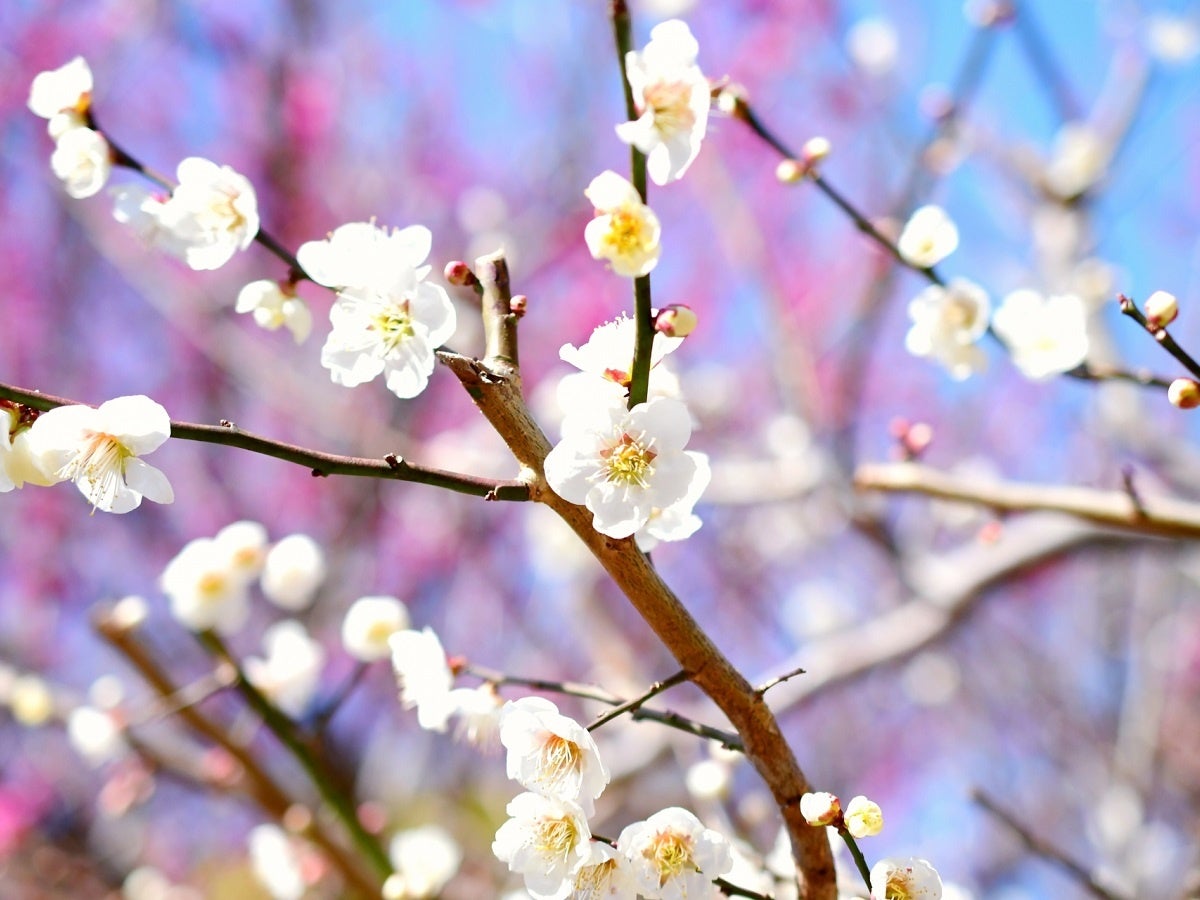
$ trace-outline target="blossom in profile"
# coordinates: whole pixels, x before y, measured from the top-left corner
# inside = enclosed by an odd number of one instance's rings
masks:
[[[84,406],[62,406],[40,415],[30,430],[30,452],[38,468],[58,479],[73,481],[95,509],[123,514],[138,507],[144,497],[159,503],[171,503],[175,496],[165,475],[139,458],[160,446],[170,435],[170,419],[162,406],[142,395],[114,398],[95,408]]]
[[[266,330],[276,330],[285,326],[297,345],[303,343],[311,333],[312,317],[306,304],[296,295],[292,286],[268,279],[253,281],[243,287],[237,297],[235,311],[239,313],[251,313],[257,325]]]
[[[22,412],[22,408],[0,401],[0,494],[23,487],[25,483],[47,486],[56,483],[59,479],[52,473],[44,472],[31,449],[31,427],[26,417],[29,411]]]
[[[650,41],[641,52],[631,51],[626,55],[625,70],[639,118],[620,124],[616,128],[618,138],[647,155],[647,172],[656,185],[664,185],[680,178],[695,159],[706,131],[711,96],[709,83],[696,63],[699,47],[685,22],[672,19],[652,28]]]
[[[241,628],[249,615],[249,608],[246,577],[236,566],[235,558],[226,547],[211,538],[197,538],[187,543],[165,567],[159,581],[160,587],[168,599],[171,613],[184,627],[197,632],[211,629],[223,634],[231,634]]]
[[[883,828],[884,821],[882,811],[879,805],[861,794],[852,798],[846,805],[843,817],[846,829],[854,838],[860,838],[877,835]]]
[[[935,868],[927,860],[915,858],[887,858],[879,861],[870,869],[870,900],[896,900],[900,898],[907,900],[939,900],[942,896],[942,882]]]
[[[576,803],[536,793],[521,793],[509,803],[506,810],[510,818],[498,829],[492,848],[496,857],[507,864],[510,871],[523,875],[526,888],[535,900],[563,900],[572,894],[574,876],[590,858],[591,833],[583,811]]]
[[[954,279],[947,286],[931,285],[919,293],[909,304],[908,311],[912,324],[906,336],[906,349],[915,356],[934,359],[947,369],[953,378],[961,380],[985,367],[986,358],[976,342],[986,333],[991,306],[987,293],[979,286],[965,279]]]
[[[94,81],[89,65],[83,57],[77,56],[57,69],[39,73],[32,81],[27,106],[34,114],[48,120],[51,134],[55,138],[69,128],[82,125],[90,104]]]
[[[578,805],[587,815],[593,814],[594,802],[608,784],[610,775],[589,732],[576,721],[560,713],[554,703],[544,698],[530,696],[509,702],[502,709],[500,721],[500,739],[507,752],[507,775],[529,790]]]
[[[1039,380],[1068,371],[1084,362],[1089,348],[1087,329],[1088,310],[1082,299],[1073,294],[1045,296],[1035,290],[1021,289],[1007,295],[992,316],[992,327],[1008,348],[1014,363],[1028,378]]]
[[[323,348],[321,360],[335,383],[350,387],[372,380],[382,373],[389,391],[406,400],[423,392],[435,365],[434,351],[455,333],[456,315],[444,288],[424,281],[431,268],[425,264],[433,239],[428,229],[417,225],[389,232],[370,223],[350,223],[337,228],[327,240],[309,242],[301,246],[296,257],[312,280],[337,290],[337,298],[329,314],[333,328]]]
[[[393,666],[401,692],[401,702],[405,708],[417,708],[419,726],[428,730],[444,732],[454,708],[451,695],[454,677],[439,638],[431,628],[427,627],[421,631],[405,630],[395,632],[388,640]]]
[[[264,657],[251,656],[245,659],[244,666],[247,679],[282,712],[294,718],[301,718],[308,708],[316,692],[325,658],[325,653],[321,645],[312,639],[303,625],[296,620],[283,620],[267,628],[263,635]]]
[[[347,611],[342,623],[341,636],[343,646],[349,655],[362,662],[373,662],[387,657],[391,653],[388,642],[393,633],[408,629],[410,622],[407,608],[398,598],[387,596],[365,596],[355,601]]]
[[[178,184],[157,212],[160,226],[174,235],[182,249],[182,257],[193,270],[211,270],[223,266],[237,251],[246,249],[253,241],[260,227],[256,195],[250,181],[232,169],[199,157],[188,157],[177,166]]]
[[[163,222],[162,211],[169,199],[169,195],[160,191],[152,191],[141,185],[115,187],[111,192],[113,199],[113,218],[120,223],[129,226],[144,244],[183,260],[187,251],[188,243]]]
[[[958,230],[953,221],[941,207],[934,205],[927,205],[914,210],[902,230],[897,243],[897,248],[902,258],[909,264],[919,268],[930,268],[944,259],[957,248],[959,240]]]
[[[261,588],[266,598],[277,606],[290,611],[306,609],[312,602],[326,575],[325,556],[319,545],[309,535],[295,534],[283,538],[267,551],[261,574]]]
[[[595,209],[596,215],[585,228],[585,241],[593,258],[607,260],[616,274],[628,277],[640,277],[648,274],[659,260],[661,227],[658,218],[648,206],[643,203],[637,191],[629,181],[610,169],[593,178],[584,193]]]
[[[612,382],[623,387],[628,387],[630,381],[636,341],[636,321],[624,315],[620,316],[595,328],[587,341],[579,347],[569,344],[562,345],[559,354],[561,359],[583,372]],[[682,343],[682,338],[668,336],[661,332],[655,332],[652,344],[651,362],[652,370]]]
[[[69,196],[78,199],[92,196],[100,191],[107,181],[112,167],[112,154],[108,143],[102,134],[87,127],[80,126],[65,130],[57,137],[55,149],[50,158],[51,170],[62,181]]]
[[[499,743],[499,732],[503,702],[492,684],[486,683],[474,688],[460,688],[450,691],[448,699],[453,716],[456,720],[455,737],[468,743],[480,750],[487,752],[493,750]]]
[[[645,896],[670,900],[718,900],[722,895],[714,880],[729,871],[733,864],[731,848],[726,838],[703,825],[691,812],[678,807],[671,807],[654,814],[644,821],[631,824],[622,831],[617,842],[617,848],[630,863],[638,890]]]
[[[413,900],[438,896],[446,885],[457,873],[462,860],[462,849],[452,835],[438,825],[426,825],[395,833],[389,844],[388,855],[395,872],[388,880],[383,891],[384,900]]]
[[[568,415],[562,425],[562,439],[551,451],[543,464],[548,485],[563,499],[586,506],[592,513],[595,530],[614,538],[628,537],[646,525],[655,509],[664,510],[687,496],[698,473],[697,462],[683,450],[691,433],[691,417],[682,401],[657,396],[629,411],[621,398],[606,393],[597,395],[592,402]]]

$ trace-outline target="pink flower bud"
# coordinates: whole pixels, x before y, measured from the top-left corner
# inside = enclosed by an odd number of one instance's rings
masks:
[[[1178,314],[1178,305],[1177,298],[1172,294],[1161,290],[1153,293],[1147,298],[1144,304],[1144,309],[1148,327],[1156,330],[1164,328],[1175,320]]]
[[[836,795],[826,792],[810,792],[803,795],[800,801],[800,810],[807,823],[812,826],[825,826],[833,824],[841,817],[842,813],[839,799]]]
[[[449,284],[457,286],[473,286],[478,283],[475,275],[467,263],[461,260],[454,260],[446,264],[444,272],[445,279]]]
[[[519,294],[510,298],[510,312],[519,318],[524,316],[527,310],[528,300],[527,295]]]
[[[1173,406],[1182,409],[1193,409],[1200,406],[1200,383],[1188,378],[1180,378],[1173,381],[1168,389],[1168,399]]]
[[[682,304],[672,304],[659,311],[655,319],[655,330],[669,337],[685,337],[693,331],[698,323],[698,318],[691,308]]]

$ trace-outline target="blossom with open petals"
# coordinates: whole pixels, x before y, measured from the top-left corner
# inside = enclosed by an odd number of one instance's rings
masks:
[[[554,702],[538,697],[524,697],[506,704],[501,713],[500,739],[507,752],[507,776],[529,790],[579,805],[590,816],[593,810],[595,798],[599,797],[610,779],[608,769],[600,758],[596,744],[587,729],[569,717],[560,714]]]
[[[389,844],[388,855],[395,872],[388,880],[382,892],[386,900],[413,900],[437,896],[457,872],[462,860],[462,850],[452,835],[438,825],[426,825],[399,832],[393,836]]]
[[[57,69],[39,73],[33,80],[27,103],[29,109],[35,114],[50,121],[51,133],[55,137],[65,129],[62,117],[69,117],[71,125],[80,125],[90,105],[91,93],[93,89],[93,75],[84,57],[77,56]]]
[[[268,279],[250,282],[242,288],[236,300],[235,311],[239,313],[252,313],[257,326],[267,330],[275,330],[286,326],[296,344],[304,343],[311,331],[312,317],[306,304],[296,295],[292,286]]]
[[[341,635],[343,646],[350,655],[363,662],[371,662],[386,658],[390,652],[388,641],[393,634],[408,628],[410,622],[407,608],[398,598],[387,596],[365,596],[355,601],[348,610],[342,622]]]
[[[651,40],[641,52],[627,52],[625,63],[626,74],[638,113],[636,120],[620,124],[616,127],[618,137],[647,155],[647,172],[655,184],[664,185],[681,177],[696,157],[706,130],[711,97],[709,83],[696,63],[699,46],[685,22],[669,19],[651,30]]]
[[[1088,309],[1082,299],[1073,294],[1045,296],[1034,290],[1022,289],[1008,294],[992,316],[992,327],[1007,346],[1017,367],[1029,378],[1039,380],[1071,370],[1085,361],[1089,347],[1087,328]]]
[[[572,900],[636,900],[638,893],[630,862],[616,848],[600,841],[591,841],[589,857],[573,876],[573,889]]]
[[[575,803],[534,793],[521,793],[510,802],[506,810],[510,817],[498,830],[492,846],[494,854],[513,871],[524,876],[526,888],[535,900],[564,900],[573,890],[573,876],[590,858],[591,833],[582,809]]]
[[[31,429],[28,417],[32,411],[0,400],[0,494],[23,486],[26,482],[45,486],[53,484],[60,480],[52,473],[44,472],[31,451]]]
[[[696,472],[684,497],[667,507],[652,509],[646,524],[636,532],[635,538],[638,546],[644,552],[650,553],[661,541],[670,542],[685,540],[702,527],[702,520],[692,511],[711,481],[711,468],[707,454],[694,451],[685,451],[686,455],[692,459],[696,466]]]
[[[594,401],[568,415],[562,426],[563,439],[548,454],[544,466],[547,481],[556,494],[571,502],[585,505],[593,514],[593,526],[602,533],[615,538],[629,537],[647,524],[654,509],[664,510],[687,496],[699,469],[695,460],[683,451],[693,427],[686,406],[680,401],[662,397],[653,398],[629,411],[619,397],[599,393]]]
[[[987,330],[990,302],[987,293],[977,285],[965,279],[954,279],[947,285],[929,285],[909,303],[908,312],[912,325],[906,336],[906,349],[915,356],[932,358],[944,366],[955,379],[961,380],[984,367],[987,359],[976,343]]]
[[[137,395],[115,398],[94,409],[86,406],[63,406],[40,415],[31,428],[30,449],[40,469],[60,479],[73,481],[95,509],[118,513],[127,512],[139,506],[143,497],[159,503],[171,503],[175,497],[165,474],[138,458],[160,446],[170,436],[170,420],[164,408],[147,397]]]
[[[269,550],[269,544],[266,528],[260,523],[249,520],[241,520],[221,528],[213,539],[218,551],[228,555],[230,569],[247,584],[262,573]]]
[[[595,209],[596,215],[585,228],[585,241],[593,258],[607,260],[616,274],[628,277],[640,277],[648,274],[655,266],[659,258],[661,229],[658,218],[644,202],[629,180],[608,169],[594,178],[584,193]]]
[[[188,629],[195,631],[215,630],[228,635],[241,628],[249,614],[247,579],[226,545],[211,538],[197,538],[187,543],[165,567],[159,581],[162,590],[169,600],[171,614]]]
[[[717,832],[707,828],[690,812],[676,806],[656,813],[644,821],[631,824],[622,831],[617,842],[617,848],[630,862],[638,890],[646,897],[668,900],[716,900],[722,895],[713,880],[729,871],[734,861],[728,840]]]
[[[112,168],[112,154],[108,143],[102,134],[89,128],[80,126],[65,130],[57,137],[55,149],[50,158],[51,167],[55,175],[62,181],[69,196],[79,199],[95,195],[106,183]]]
[[[324,553],[316,541],[304,534],[294,534],[281,539],[267,551],[262,567],[260,584],[265,597],[275,605],[290,611],[296,611],[309,607],[325,578],[327,570]]]
[[[239,250],[244,250],[252,243],[259,229],[256,194],[249,180],[232,169],[199,157],[188,157],[177,166],[178,185],[158,212],[161,225],[176,236],[183,246],[183,258],[190,267],[197,270],[209,270],[221,267]]]
[[[935,205],[925,205],[914,211],[906,223],[897,242],[897,248],[903,259],[911,265],[928,269],[941,261],[957,248],[959,239],[958,231],[954,223],[942,208]]]
[[[417,707],[419,726],[427,730],[444,732],[454,708],[451,693],[454,677],[439,638],[431,628],[427,627],[421,631],[407,630],[395,632],[388,640],[393,666],[401,692],[401,701],[405,708]]]
[[[299,248],[297,259],[313,280],[337,290],[337,298],[330,312],[332,330],[323,348],[321,360],[335,383],[351,387],[374,379],[383,372],[388,389],[401,398],[413,398],[423,391],[434,368],[434,352],[456,329],[455,311],[444,288],[424,281],[430,266],[423,264],[430,251],[432,238],[428,228],[414,226],[389,232],[370,223],[350,223],[335,230],[327,240],[308,242]]]
[[[262,636],[266,657],[248,657],[244,662],[246,677],[258,690],[287,715],[298,718],[304,714],[316,692],[326,654],[320,644],[312,639],[303,625],[296,620],[283,620],[268,627]]]
[[[870,900],[939,900],[942,896],[942,882],[935,868],[927,860],[915,858],[900,859],[896,858],[886,858],[877,862],[870,870]]]

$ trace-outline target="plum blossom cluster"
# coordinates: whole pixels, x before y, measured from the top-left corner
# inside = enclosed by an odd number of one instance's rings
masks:
[[[175,495],[164,473],[139,458],[160,446],[170,436],[170,420],[164,408],[143,395],[114,398],[95,408],[79,405],[64,406],[42,413],[21,405],[0,400],[0,492],[6,492],[28,483],[45,486],[71,480],[93,507],[107,512],[124,513],[138,507],[143,497],[159,503],[171,503]]]
[[[499,829],[492,847],[496,856],[524,878],[525,889],[537,900],[561,900],[569,896],[636,900],[638,896],[653,900],[702,900],[722,896],[714,880],[729,871],[733,864],[729,842],[718,833],[705,827],[691,812],[674,806],[624,828],[614,846],[593,838],[588,820],[594,813],[594,803],[609,782],[609,773],[589,732],[545,698],[527,697],[507,703],[500,714],[500,739],[507,751],[507,774],[527,790],[510,801],[506,811],[510,817]]]
[[[48,133],[56,144],[50,160],[52,171],[63,183],[68,195],[74,198],[90,197],[101,190],[107,181],[112,167],[112,151],[103,134],[93,128],[90,113],[93,76],[86,59],[78,56],[57,69],[40,73],[32,82],[27,105],[34,114],[48,120]]]

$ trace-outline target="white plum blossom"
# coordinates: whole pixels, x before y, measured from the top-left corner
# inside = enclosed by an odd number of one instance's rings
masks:
[[[193,270],[209,270],[221,267],[239,250],[243,250],[251,244],[260,229],[256,195],[251,182],[228,166],[221,166],[201,157],[188,157],[177,166],[178,185],[157,211],[159,226],[170,232],[178,241],[176,248],[182,247],[182,257]]]
[[[1111,140],[1103,135],[1093,126],[1087,123],[1075,121],[1064,124],[1056,136],[1052,152],[1043,174],[1045,186],[1057,197],[1067,199],[1079,196],[1091,188],[1105,176],[1114,148]]]
[[[187,242],[165,224],[161,216],[162,211],[169,199],[169,194],[152,191],[140,185],[117,187],[111,191],[114,201],[113,216],[116,221],[129,226],[144,243],[177,258],[184,258],[187,250]]]
[[[692,511],[711,481],[711,468],[707,454],[694,451],[686,451],[686,455],[692,459],[696,466],[696,472],[684,497],[667,508],[653,508],[645,525],[637,531],[635,537],[638,547],[644,552],[650,553],[661,541],[670,542],[684,540],[696,532],[702,525],[701,519]]]
[[[210,538],[197,538],[186,544],[166,566],[160,578],[160,587],[169,600],[171,614],[188,629],[194,631],[215,630],[223,634],[230,634],[241,628],[249,614],[247,582],[227,547]]]
[[[616,848],[600,841],[591,841],[590,855],[574,876],[572,900],[636,900],[638,892],[629,862]]]
[[[43,679],[33,674],[23,674],[14,678],[5,696],[0,699],[8,705],[14,721],[26,727],[35,728],[47,723],[55,713],[56,705],[53,692]]]
[[[111,713],[86,704],[77,707],[68,715],[66,725],[68,742],[90,765],[98,767],[121,756],[127,748],[120,725]]]
[[[572,894],[574,876],[590,858],[591,833],[583,811],[576,803],[528,792],[520,794],[509,803],[506,810],[510,818],[498,829],[492,848],[496,857],[507,864],[510,870],[524,876],[526,888],[535,900],[562,900]]]
[[[341,635],[343,645],[349,655],[362,662],[373,662],[387,657],[390,652],[388,641],[394,633],[408,629],[410,621],[407,609],[399,599],[391,596],[365,596],[355,601],[348,610],[342,622]]]
[[[1038,380],[1068,371],[1081,364],[1087,356],[1089,344],[1087,330],[1088,310],[1083,300],[1074,294],[1044,296],[1035,290],[1021,289],[1008,294],[992,316],[992,328],[1007,346],[1017,367],[1029,378]]]
[[[388,855],[395,872],[384,887],[384,895],[387,900],[405,900],[437,896],[458,870],[462,860],[462,851],[456,840],[443,828],[437,825],[427,825],[397,832],[390,841]]]
[[[906,336],[906,349],[915,356],[934,359],[946,368],[954,379],[962,380],[986,365],[986,357],[976,343],[987,332],[990,303],[987,293],[979,286],[965,279],[953,279],[947,286],[929,285],[909,303],[908,314],[913,323]]]
[[[875,77],[885,76],[894,69],[899,55],[899,40],[894,26],[886,18],[870,17],[855,22],[848,31],[846,37],[846,49],[853,62],[868,75]]]
[[[266,652],[265,658],[250,656],[243,662],[247,679],[280,710],[295,719],[303,716],[316,692],[325,658],[325,653],[321,645],[312,639],[303,625],[296,620],[283,620],[272,625],[263,633],[263,645]]]
[[[419,726],[427,730],[445,732],[450,715],[455,711],[450,697],[454,676],[439,638],[431,628],[427,627],[421,631],[404,630],[393,633],[388,640],[393,666],[401,692],[401,701],[405,708],[417,708]]]
[[[839,798],[834,794],[827,792],[807,792],[800,799],[800,812],[808,824],[814,826],[828,826],[835,822],[842,813]]]
[[[89,128],[81,126],[65,130],[57,139],[55,149],[50,158],[52,172],[62,181],[69,196],[78,199],[92,196],[100,191],[107,181],[112,167],[112,154],[108,143],[102,134]]]
[[[299,900],[307,890],[307,884],[304,876],[301,856],[296,841],[275,824],[262,824],[252,829],[248,836],[248,846],[252,872],[274,900]]]
[[[56,129],[66,130],[62,117],[69,117],[71,125],[81,125],[89,106],[94,83],[89,65],[83,57],[77,56],[57,69],[39,73],[32,81],[27,106],[37,116],[50,120],[51,135],[57,138]]]
[[[455,736],[484,751],[491,751],[499,742],[499,731],[503,702],[492,684],[486,683],[474,688],[460,688],[450,691],[448,699],[453,715],[457,720]]]
[[[706,130],[711,98],[710,85],[696,63],[699,47],[685,22],[672,19],[652,28],[650,41],[641,52],[632,51],[626,54],[625,69],[638,114],[637,120],[619,124],[616,128],[618,138],[647,155],[647,172],[656,185],[664,185],[681,177],[696,157]]]
[[[307,305],[294,292],[291,286],[269,279],[264,279],[249,283],[242,288],[236,300],[235,311],[239,313],[252,313],[257,326],[269,330],[277,330],[282,327],[287,327],[297,345],[303,343],[311,333],[312,317]]]
[[[877,835],[883,829],[884,821],[882,811],[878,804],[861,794],[852,798],[846,805],[843,817],[846,829],[854,838],[860,838]]]
[[[1184,65],[1195,59],[1200,50],[1200,26],[1195,19],[1163,12],[1152,14],[1145,23],[1145,36],[1147,49],[1160,62],[1170,65]]]
[[[403,400],[422,393],[434,368],[434,350],[451,337],[457,324],[454,309],[444,288],[424,281],[430,269],[424,262],[431,249],[432,234],[423,225],[388,231],[371,223],[351,223],[338,227],[327,240],[302,244],[296,257],[313,281],[334,288],[338,296],[329,314],[333,328],[322,350],[321,364],[329,369],[333,382],[349,387],[368,382],[383,372],[388,389]]]
[[[44,472],[33,455],[30,441],[31,429],[19,409],[5,403],[0,403],[0,494],[23,486],[26,482],[44,486],[52,485],[59,480],[53,474]]]
[[[139,506],[143,497],[159,503],[171,503],[175,496],[165,475],[139,458],[159,447],[170,436],[170,421],[164,407],[142,395],[114,398],[95,408],[83,406],[62,406],[40,415],[30,430],[30,452],[38,468],[61,480],[72,480],[94,508],[115,513],[125,513]]]
[[[583,372],[609,381],[623,387],[628,387],[635,353],[636,331],[636,321],[622,314],[616,318],[597,327],[587,341],[580,348],[568,343],[562,346],[559,353],[560,358]],[[683,339],[655,332],[651,349],[652,378],[655,367],[681,344]]]
[[[585,505],[593,514],[593,528],[613,538],[626,538],[645,526],[654,510],[668,508],[688,495],[698,470],[697,462],[683,451],[692,430],[689,412],[683,402],[658,396],[628,411],[620,398],[600,394],[593,403],[568,415],[562,425],[562,438],[545,459],[545,476],[551,488],[566,501]]]
[[[911,265],[921,268],[930,268],[949,256],[958,246],[959,236],[955,224],[941,207],[934,205],[927,205],[914,210],[902,230],[897,243],[897,248],[902,258]]]
[[[311,604],[326,575],[326,566],[324,554],[320,547],[311,537],[301,534],[294,534],[284,538],[270,548],[265,557],[261,575],[261,588],[267,599],[284,610],[295,611],[305,609]]]
[[[228,555],[230,569],[247,584],[260,575],[264,566],[269,546],[267,531],[261,523],[242,519],[224,527],[212,538],[219,551]]]
[[[621,832],[616,847],[630,862],[638,890],[646,897],[667,900],[716,900],[722,895],[713,880],[729,871],[733,864],[731,849],[727,840],[717,832],[706,828],[690,811],[677,807],[670,807],[652,815],[647,820],[629,825]]]
[[[593,179],[584,193],[595,209],[596,215],[585,228],[585,241],[593,258],[607,260],[616,274],[635,278],[647,275],[656,266],[661,250],[660,244],[661,226],[656,215],[642,200],[638,192],[628,180],[611,170],[607,170]]]
[[[939,874],[927,860],[915,858],[886,858],[877,862],[870,870],[870,900],[894,900],[901,897],[907,900],[939,900],[942,896],[942,884]]]
[[[594,801],[602,793],[610,778],[608,769],[600,758],[596,744],[588,730],[571,718],[561,714],[553,702],[541,697],[525,697],[505,704],[500,717],[500,739],[507,752],[506,764],[507,776],[529,790],[578,805],[590,816],[594,809]]]

